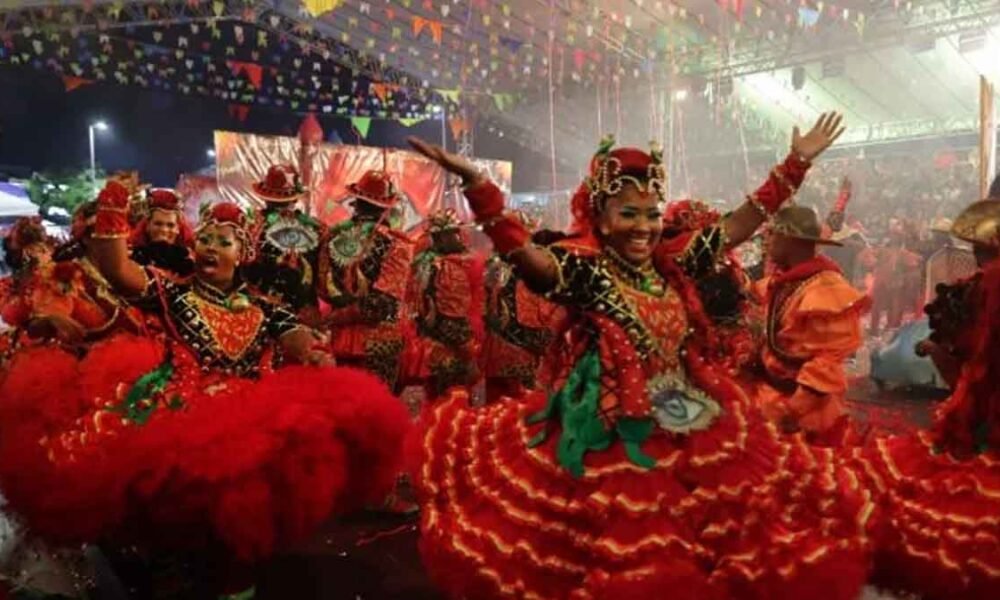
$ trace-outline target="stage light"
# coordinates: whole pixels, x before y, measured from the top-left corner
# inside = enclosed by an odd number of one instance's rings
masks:
[[[207,149],[206,153],[208,157],[214,159],[216,156],[216,152],[214,149],[210,148],[208,149]]]

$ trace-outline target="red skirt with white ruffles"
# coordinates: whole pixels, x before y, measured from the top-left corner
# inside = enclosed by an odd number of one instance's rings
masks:
[[[122,420],[107,399],[121,397],[140,377],[163,363],[164,347],[153,340],[124,335],[96,344],[82,361],[54,347],[36,347],[18,353],[0,381],[0,487],[12,507],[35,533],[60,544],[109,540],[169,551],[224,547],[242,561],[264,558],[275,548],[306,537],[331,516],[384,498],[401,467],[401,447],[411,423],[404,407],[378,379],[364,372],[343,368],[287,367],[254,380],[215,377],[209,386],[201,386],[191,373],[175,373],[187,395],[157,409],[141,424]]]
[[[799,438],[785,438],[743,403],[730,407],[708,430],[677,437],[658,430],[641,446],[657,464],[648,470],[630,463],[621,444],[586,455],[584,476],[574,479],[556,460],[557,433],[533,449],[526,444],[544,424],[527,426],[523,418],[544,408],[547,399],[540,393],[483,408],[469,408],[467,394],[457,391],[426,408],[412,439],[413,476],[422,509],[421,555],[435,582],[453,598],[602,599],[660,598],[683,599],[794,599],[855,600],[868,573],[874,503],[858,477],[838,464],[831,450],[810,447]]]
[[[876,555],[875,583],[886,588],[918,594],[923,600],[983,600],[1000,598],[1000,456],[994,451],[988,451],[965,460],[955,459],[948,452],[935,452],[931,432],[922,432],[911,435],[878,439],[868,447],[854,451],[857,470],[865,476],[880,493],[884,503],[885,536]]]

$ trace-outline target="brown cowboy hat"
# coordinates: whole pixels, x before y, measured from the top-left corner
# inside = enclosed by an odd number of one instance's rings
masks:
[[[841,242],[823,237],[819,218],[815,211],[808,207],[797,205],[788,205],[781,209],[774,215],[770,227],[771,233],[808,241],[823,245],[844,246]]]
[[[955,220],[951,230],[952,235],[960,239],[977,245],[1000,248],[1000,199],[988,199],[974,203],[963,210]]]

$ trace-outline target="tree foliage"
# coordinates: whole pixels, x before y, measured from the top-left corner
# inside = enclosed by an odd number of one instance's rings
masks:
[[[27,189],[31,201],[38,205],[42,213],[46,214],[53,208],[61,208],[71,214],[81,203],[94,198],[95,193],[89,169],[79,170],[35,173],[29,181]],[[98,190],[103,184],[104,174],[98,170],[97,177],[97,184]]]

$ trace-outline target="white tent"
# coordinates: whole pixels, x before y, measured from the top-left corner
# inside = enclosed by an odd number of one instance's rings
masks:
[[[39,208],[29,200],[26,190],[23,188],[14,184],[6,183],[0,183],[0,219],[4,219],[25,216],[33,216],[39,214]]]

